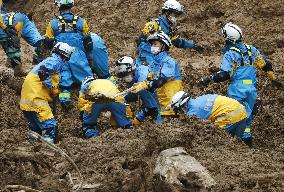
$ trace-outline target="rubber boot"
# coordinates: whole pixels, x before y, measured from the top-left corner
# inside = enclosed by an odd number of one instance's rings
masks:
[[[249,138],[242,138],[242,141],[251,148],[253,148],[253,141],[252,137],[247,137]]]
[[[88,139],[96,137],[100,135],[100,131],[95,127],[97,126],[94,126],[90,127],[83,127],[83,134],[84,138]]]
[[[53,144],[56,142],[57,132],[56,128],[48,128],[50,129],[46,129],[46,131],[44,135],[43,136],[43,137],[45,140],[46,141]]]

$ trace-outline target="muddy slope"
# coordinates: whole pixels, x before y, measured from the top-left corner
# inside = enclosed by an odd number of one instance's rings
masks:
[[[60,142],[58,146],[65,150],[78,166],[86,182],[93,185],[89,191],[155,191],[155,184],[153,178],[153,171],[156,159],[160,151],[171,147],[182,146],[193,156],[206,166],[218,184],[211,191],[282,191],[284,187],[284,128],[283,111],[284,105],[283,90],[278,90],[272,86],[265,74],[259,72],[259,94],[263,102],[262,111],[256,117],[252,127],[255,138],[255,149],[249,149],[238,140],[230,138],[225,132],[203,121],[182,116],[178,119],[173,119],[161,126],[155,126],[150,120],[138,130],[114,130],[109,127],[107,118],[102,118],[100,125],[103,131],[101,136],[92,140],[85,140],[81,138],[81,127],[78,111],[74,108],[69,114],[64,114],[58,105],[58,113]],[[181,20],[181,30],[192,39],[200,43],[206,47],[206,52],[201,55],[193,51],[173,49],[171,53],[179,62],[183,71],[186,89],[194,96],[207,93],[215,93],[226,94],[227,84],[211,85],[206,89],[198,89],[194,83],[202,76],[209,74],[208,67],[217,66],[221,56],[219,50],[223,44],[223,40],[220,34],[220,24],[231,20],[243,28],[245,41],[258,47],[271,61],[274,65],[276,74],[283,79],[283,66],[284,50],[283,45],[284,5],[282,1],[256,0],[245,0],[236,2],[232,0],[218,1],[191,1],[180,1],[186,6],[186,14]],[[77,174],[67,162],[58,154],[39,144],[26,142],[26,135],[27,125],[18,107],[19,95],[3,83],[1,90],[0,169],[0,188],[10,184],[16,184],[28,186],[43,191],[71,191],[71,185],[66,173],[70,172],[76,184]],[[102,0],[93,2],[85,0],[76,1],[75,11],[86,18],[90,24],[93,31],[97,32],[105,39],[109,49],[111,63],[120,55],[134,53],[134,41],[144,23],[159,14],[159,5],[164,1]],[[54,7],[52,0],[39,0],[37,5],[33,6],[34,1],[30,0],[25,3],[18,1],[12,6],[21,10],[34,13],[34,18],[42,33],[53,14]],[[25,56],[25,67],[29,67],[30,56]],[[5,57],[1,51],[1,58],[4,65]],[[29,49],[24,45],[27,55]]]

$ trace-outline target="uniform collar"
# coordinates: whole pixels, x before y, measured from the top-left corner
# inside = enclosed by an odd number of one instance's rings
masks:
[[[167,56],[168,56],[168,52],[166,51],[161,51],[163,52],[158,53],[160,54],[154,55],[154,59],[157,61],[161,61],[162,60]]]
[[[64,10],[66,11],[61,11],[60,13],[61,15],[65,15],[68,14],[73,15],[72,11],[70,10]]]
[[[239,42],[235,44],[231,43],[226,43],[224,47],[224,48],[221,49],[221,50],[223,53],[224,54],[228,51],[230,51],[228,50],[232,47],[238,47],[243,44],[241,43],[243,42]]]

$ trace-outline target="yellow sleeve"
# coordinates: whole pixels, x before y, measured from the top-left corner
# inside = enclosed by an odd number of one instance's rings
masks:
[[[2,9],[1,11],[2,7],[2,3],[3,5],[2,0],[0,0],[0,26],[2,29],[6,29],[7,26],[4,24],[2,16]]]
[[[266,66],[266,63],[259,55],[255,54],[256,62],[255,60],[254,66],[258,67],[257,68],[261,69]]]
[[[49,38],[54,38],[54,32],[51,26],[51,23],[49,23],[47,27],[45,36]]]
[[[258,68],[264,70],[267,74],[270,80],[276,80],[276,77],[272,69],[272,65],[269,63],[268,65],[260,56],[256,55],[255,54],[256,58],[256,61],[254,65]]]
[[[2,29],[6,29],[7,26],[5,25],[3,21],[2,14],[0,14],[0,26]]]
[[[90,30],[86,20],[84,18],[83,29],[83,34],[85,35],[89,35],[90,34]]]
[[[276,80],[276,77],[273,71],[268,71],[267,74],[270,80]]]

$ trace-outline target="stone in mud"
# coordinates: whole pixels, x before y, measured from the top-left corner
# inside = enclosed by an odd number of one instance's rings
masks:
[[[162,151],[159,156],[156,162],[156,166],[154,170],[155,177],[154,180],[154,187],[155,191],[175,191],[192,190],[196,190],[207,189],[217,184],[210,175],[208,170],[199,163],[195,158],[190,156],[182,147],[177,147]]]

